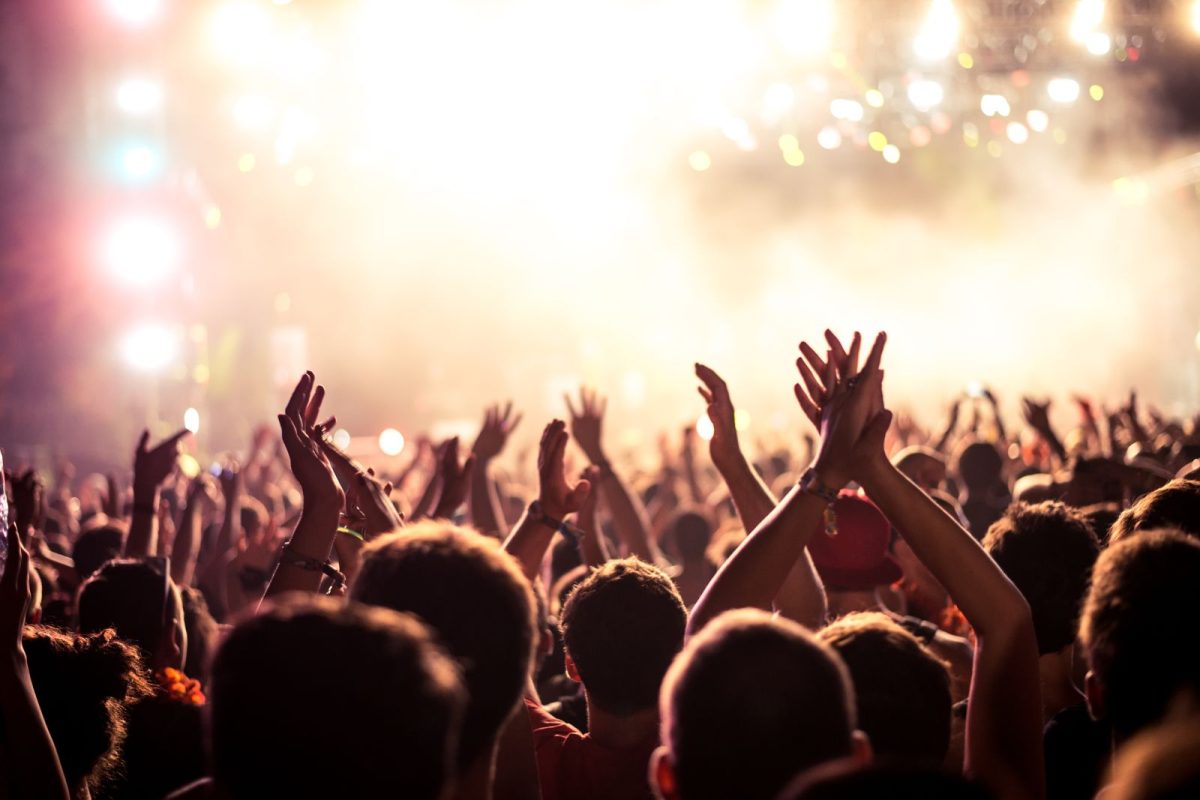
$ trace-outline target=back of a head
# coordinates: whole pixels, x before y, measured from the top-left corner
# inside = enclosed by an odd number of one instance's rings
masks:
[[[1192,715],[1182,719],[1172,720],[1140,733],[1122,747],[1113,764],[1111,783],[1103,794],[1105,800],[1189,800],[1200,796],[1200,720]]]
[[[74,792],[83,782],[93,796],[120,764],[120,747],[126,735],[126,704],[149,695],[152,691],[145,668],[136,648],[116,638],[111,631],[85,636],[40,626],[25,626],[23,637],[30,673],[41,711],[53,740],[69,786]]]
[[[109,560],[119,557],[123,548],[125,533],[123,527],[112,524],[106,524],[87,529],[81,532],[72,549],[72,556],[79,581],[84,581]]]
[[[502,725],[523,694],[532,661],[536,639],[535,604],[531,587],[510,556],[493,540],[468,529],[433,521],[407,527],[402,531],[377,538],[363,550],[362,564],[351,591],[352,600],[416,614],[435,631],[440,641],[460,665],[469,698],[460,741],[458,767],[463,772],[490,746]]]
[[[974,441],[961,448],[955,455],[956,472],[965,486],[972,491],[985,491],[1001,481],[1003,461],[999,452],[992,444],[980,441]]]
[[[164,602],[169,600],[164,593],[164,578],[144,561],[133,559],[116,559],[107,562],[84,583],[80,590],[78,602],[79,630],[84,633],[92,633],[112,628],[121,639],[140,648],[143,658],[149,661],[158,651],[165,632],[165,615]]]
[[[888,797],[908,797],[926,800],[988,800],[991,796],[986,790],[962,777],[935,769],[885,759],[867,764],[862,764],[852,759],[843,760],[817,767],[796,778],[788,788],[778,796],[778,800],[857,800],[861,798]]]
[[[883,614],[876,612],[858,612],[843,617],[819,631],[817,637],[835,650],[847,666],[853,683],[858,713],[858,727],[867,734],[876,754],[928,765],[941,765],[950,742],[952,697],[948,665],[933,654],[910,633]]]
[[[1140,531],[1173,528],[1178,529],[1192,536],[1200,538],[1200,481],[1176,479],[1138,499],[1132,506],[1121,513],[1111,530],[1109,538],[1110,544],[1121,541]]]
[[[1073,644],[1077,635],[1079,613],[1094,564],[1100,552],[1099,542],[1086,517],[1080,512],[1059,502],[1049,501],[1032,505],[1014,504],[989,529],[982,542],[983,546],[1023,595],[1030,606],[1040,655],[1055,653]]]
[[[454,774],[454,754],[465,697],[455,664],[436,643],[430,630],[415,618],[386,609],[340,603],[324,598],[307,598],[296,603],[269,607],[237,624],[221,644],[213,661],[209,708],[213,777],[223,795],[233,799],[265,797],[376,797],[384,786],[403,797],[439,799]]]
[[[574,662],[591,702],[610,714],[623,715],[654,708],[663,676],[682,646],[687,619],[686,607],[672,580],[661,569],[632,558],[612,560],[595,570],[572,591],[563,608],[561,623],[566,651]]]
[[[1176,531],[1147,531],[1112,545],[1101,554],[1095,566],[1080,625],[1080,635],[1090,666],[1088,693],[1093,709],[1109,720],[1119,742],[1160,719],[1175,696],[1182,691],[1200,692],[1200,640],[1192,633],[1200,616],[1200,541]]]
[[[689,641],[668,672],[661,691],[663,741],[668,750],[678,795],[683,800],[736,797],[754,800],[773,798],[797,773],[817,764],[847,756],[852,752],[856,717],[852,685],[846,668],[834,651],[795,623],[752,610],[725,612]]]
[[[670,527],[670,534],[681,559],[685,562],[690,563],[705,560],[707,549],[711,541],[713,533],[712,525],[704,515],[694,511],[683,511],[674,518]]]

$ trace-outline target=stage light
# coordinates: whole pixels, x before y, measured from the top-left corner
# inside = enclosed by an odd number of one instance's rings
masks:
[[[177,266],[180,256],[179,244],[172,228],[163,220],[151,217],[135,217],[118,222],[110,232],[105,244],[105,255],[110,271],[123,282],[135,286],[147,286],[159,282]]]
[[[1105,14],[1105,0],[1079,0],[1076,7],[1070,26],[1070,35],[1075,41],[1086,42],[1088,35],[1094,33],[1103,22]]]
[[[296,170],[293,177],[295,185],[299,187],[305,187],[309,185],[313,182],[315,176],[312,168],[305,166]]]
[[[1094,55],[1101,56],[1110,52],[1112,45],[1111,37],[1107,33],[1099,32],[1092,32],[1086,38],[1085,45],[1088,52]]]
[[[792,108],[795,100],[795,92],[792,86],[784,83],[773,83],[767,88],[764,98],[764,104],[768,113],[777,117],[782,115]]]
[[[265,56],[271,48],[271,20],[268,10],[256,4],[242,1],[226,3],[215,10],[210,20],[209,32],[212,46],[218,55],[231,63],[242,65],[254,63]]]
[[[1080,91],[1080,85],[1076,80],[1069,78],[1063,78],[1061,77],[1050,80],[1047,85],[1047,94],[1051,100],[1058,103],[1067,104],[1074,103],[1078,98]]]
[[[858,122],[862,120],[864,116],[864,109],[861,103],[855,100],[849,99],[833,99],[830,104],[830,113],[836,119],[851,122]]]
[[[185,410],[183,417],[183,428],[194,434],[198,433],[200,428],[200,415],[197,409],[193,407],[190,407]]]
[[[864,96],[868,105],[874,108],[881,108],[884,103],[884,96],[878,89],[869,89]]]
[[[711,166],[712,162],[711,158],[708,153],[702,150],[698,150],[691,153],[688,158],[689,165],[694,171],[701,172],[708,170]]]
[[[1193,1],[1190,11],[1190,23],[1192,28],[1195,33],[1200,34],[1200,0],[1193,0]]]
[[[981,96],[980,105],[981,111],[985,116],[992,117],[999,116],[1006,117],[1010,114],[1011,110],[1010,104],[1003,95],[991,94],[985,94]]]
[[[273,111],[268,100],[256,95],[246,95],[238,98],[233,102],[232,111],[234,120],[240,127],[253,132],[263,132],[269,127],[273,117]]]
[[[919,79],[910,83],[907,92],[910,101],[919,111],[928,111],[941,103],[944,98],[944,90],[941,84],[936,81],[928,79]]]
[[[1029,130],[1025,125],[1019,122],[1013,121],[1008,123],[1006,129],[1006,133],[1009,140],[1015,144],[1022,144],[1028,141],[1029,135]]]
[[[340,449],[344,450],[349,447],[351,440],[351,436],[348,430],[343,428],[338,428],[333,434],[331,438],[334,445]]]
[[[873,131],[868,134],[867,141],[871,149],[882,153],[888,144],[887,136],[879,131]]]
[[[931,129],[923,125],[918,125],[911,130],[910,135],[910,141],[916,147],[923,147],[931,143],[932,139],[932,134]]]
[[[933,0],[926,18],[914,42],[914,51],[919,58],[926,61],[944,60],[953,50],[957,42],[959,30],[959,22],[951,0]]]
[[[124,23],[136,26],[146,25],[160,15],[162,4],[161,0],[107,0],[106,4],[110,12]]]
[[[160,172],[162,167],[162,158],[160,153],[150,145],[144,144],[132,144],[124,147],[120,154],[120,170],[123,178],[130,181],[137,182],[145,181],[157,176]]]
[[[897,146],[893,144],[887,144],[882,151],[882,155],[885,161],[891,164],[897,164],[901,157],[901,152]]]
[[[1097,84],[1094,84],[1089,87],[1089,96],[1095,101],[1099,102],[1104,97],[1104,90],[1102,86]]]
[[[1030,129],[1038,133],[1045,132],[1048,128],[1049,118],[1047,113],[1037,109],[1032,109],[1027,114],[1027,122]]]
[[[820,147],[827,150],[833,150],[838,148],[842,142],[842,135],[835,127],[827,126],[821,129],[817,135],[817,142]]]
[[[150,114],[160,108],[162,100],[162,88],[160,83],[144,78],[129,78],[119,84],[116,91],[116,105],[124,112],[134,116],[142,116]]]
[[[405,438],[399,431],[393,428],[388,428],[380,433],[378,440],[378,445],[381,452],[388,456],[397,456],[402,452],[405,446]]]
[[[963,123],[963,139],[965,144],[969,147],[974,148],[978,146],[980,142],[979,128],[972,123]]]
[[[250,153],[245,153],[240,156],[237,162],[238,170],[244,173],[248,173],[254,169],[256,165],[256,157]]]
[[[795,55],[808,57],[820,55],[828,50],[835,25],[833,0],[784,0],[778,4],[775,12],[773,29],[777,31],[781,41],[786,49]]]
[[[743,409],[739,408],[734,411],[734,419],[735,429],[739,432],[744,432],[750,427],[751,419],[749,412]]]
[[[709,441],[713,438],[714,432],[714,426],[711,420],[706,413],[701,415],[697,418],[695,426],[696,432],[700,439],[704,441]]]
[[[153,323],[147,323],[130,330],[121,338],[119,347],[121,355],[128,366],[138,371],[155,372],[165,367],[175,359],[178,348],[175,332],[166,326]]]

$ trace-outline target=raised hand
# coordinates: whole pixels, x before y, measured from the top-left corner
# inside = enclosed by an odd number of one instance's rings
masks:
[[[285,413],[278,416],[284,445],[288,454],[292,472],[304,495],[306,503],[318,502],[334,505],[340,509],[345,496],[336,481],[330,464],[318,443],[321,433],[315,422],[324,394],[324,387],[318,386],[314,387],[315,379],[312,372],[306,372],[299,381],[286,405]]]
[[[44,486],[33,469],[28,469],[19,476],[8,475],[12,493],[15,520],[23,537],[28,539],[32,530],[39,528],[44,510]]]
[[[143,431],[137,445],[134,462],[134,481],[135,497],[144,492],[155,492],[175,468],[179,451],[179,442],[191,433],[184,428],[151,449],[147,448],[150,434],[148,430]]]
[[[472,453],[479,462],[490,461],[501,453],[511,434],[519,424],[523,414],[514,412],[511,400],[502,407],[498,404],[488,407],[485,411],[485,419],[472,447]]]
[[[599,396],[595,390],[590,390],[581,386],[578,411],[574,405],[569,395],[564,396],[571,419],[570,424],[571,434],[585,454],[593,464],[601,465],[607,462],[602,445],[602,425],[607,403],[605,399]]]
[[[539,502],[545,514],[560,520],[568,514],[581,511],[591,489],[592,482],[584,478],[571,487],[566,478],[564,460],[566,446],[569,439],[564,422],[556,419],[547,425],[543,432],[539,446],[538,458]]]
[[[437,518],[450,518],[464,502],[469,488],[470,476],[476,459],[473,453],[461,465],[459,461],[459,438],[456,436],[445,442],[438,453],[438,473],[441,489],[439,500],[433,516]]]
[[[1044,435],[1046,431],[1050,430],[1049,411],[1051,404],[1049,400],[1040,403],[1026,396],[1022,401],[1023,416],[1027,423],[1036,431]]]
[[[346,508],[348,516],[353,508],[361,513],[366,523],[366,534],[368,538],[403,526],[403,516],[397,511],[390,498],[393,487],[391,483],[380,480],[372,469],[364,467],[331,442],[327,432],[331,425],[323,424],[318,441],[346,495]]]
[[[695,366],[695,374],[704,385],[696,388],[707,404],[707,414],[713,425],[713,435],[709,443],[711,456],[715,464],[719,464],[737,456],[739,449],[739,445],[735,422],[735,412],[726,383],[714,370],[698,362]]]
[[[22,633],[29,609],[31,594],[29,553],[25,546],[17,523],[12,522],[6,532],[7,540],[7,552],[2,575],[0,579],[0,635],[4,636],[5,648],[8,652],[23,651]]]

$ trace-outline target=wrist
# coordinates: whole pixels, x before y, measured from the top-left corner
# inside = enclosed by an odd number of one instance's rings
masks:
[[[856,475],[858,481],[870,494],[872,488],[881,480],[885,479],[889,473],[895,472],[895,468],[885,456],[880,455],[879,457],[870,459]]]
[[[148,483],[141,483],[135,482],[133,488],[133,503],[135,507],[141,505],[156,506],[160,495],[160,490],[158,484]]]

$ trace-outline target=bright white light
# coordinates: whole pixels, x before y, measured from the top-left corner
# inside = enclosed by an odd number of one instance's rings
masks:
[[[697,418],[695,427],[697,435],[704,441],[710,441],[714,434],[714,426],[707,414],[702,414]]]
[[[837,149],[842,144],[842,137],[840,132],[835,127],[829,126],[825,126],[818,132],[817,139],[818,145],[824,149],[829,150]]]
[[[790,85],[782,83],[774,83],[767,88],[764,99],[764,104],[768,113],[774,116],[779,116],[791,109],[794,103],[795,97],[794,89]]]
[[[830,104],[830,113],[836,119],[852,122],[858,122],[862,120],[864,116],[864,108],[860,102],[850,99],[834,99]]]
[[[232,110],[234,119],[238,125],[250,131],[257,132],[263,132],[270,124],[273,117],[273,112],[270,102],[265,98],[255,95],[246,95],[238,98],[234,101]]]
[[[952,52],[958,40],[959,22],[951,0],[933,0],[928,14],[914,41],[914,52],[921,60],[932,61],[944,59]]]
[[[882,151],[883,158],[890,164],[897,164],[901,157],[901,152],[897,146],[893,144],[887,144]]]
[[[1027,113],[1027,121],[1029,128],[1036,132],[1040,133],[1047,130],[1049,121],[1048,113],[1034,108]]]
[[[106,4],[110,12],[125,23],[137,26],[147,24],[156,18],[161,12],[161,0],[109,0]]]
[[[1079,96],[1080,90],[1080,85],[1075,79],[1061,77],[1050,80],[1047,85],[1047,93],[1051,100],[1059,103],[1068,104],[1075,102]]]
[[[744,432],[750,427],[751,419],[749,412],[743,409],[739,408],[735,410],[734,416],[735,428],[738,432]]]
[[[981,97],[980,104],[981,112],[986,116],[991,117],[998,116],[1007,117],[1011,111],[1010,105],[1006,98],[1002,95],[992,94],[986,94]]]
[[[388,428],[380,433],[378,440],[378,445],[381,451],[388,456],[395,456],[400,454],[403,450],[405,446],[405,438],[399,431],[393,428]]]
[[[1096,31],[1103,21],[1105,14],[1105,0],[1079,0],[1070,26],[1070,35],[1073,40],[1083,42],[1092,33]]]
[[[148,323],[128,331],[121,339],[119,347],[121,355],[127,364],[135,370],[150,372],[157,371],[168,365],[175,358],[178,348],[177,337],[171,329],[161,325]]]
[[[1111,38],[1109,34],[1101,32],[1093,32],[1087,35],[1085,42],[1085,46],[1089,53],[1099,56],[1105,55],[1111,51],[1112,45]]]
[[[1193,0],[1192,6],[1189,14],[1191,27],[1195,33],[1200,34],[1200,0]]]
[[[785,48],[794,55],[811,57],[822,54],[828,50],[835,25],[834,4],[831,0],[783,0],[777,6],[772,26]]]
[[[918,110],[927,111],[940,104],[944,98],[944,90],[941,84],[936,81],[928,79],[919,79],[909,84],[907,92],[909,100]]]
[[[193,407],[190,407],[185,410],[183,417],[183,428],[194,434],[198,433],[200,428],[200,415],[197,409]]]
[[[212,46],[220,57],[234,64],[245,65],[255,63],[266,56],[272,50],[271,33],[271,19],[268,11],[263,7],[243,0],[226,3],[215,10],[210,20],[209,34]]]
[[[333,434],[331,438],[334,445],[340,449],[344,450],[350,445],[351,437],[349,431],[343,428],[338,428]]]
[[[152,177],[157,174],[161,166],[161,156],[152,146],[141,144],[126,146],[121,153],[120,160],[122,174],[125,178],[135,181],[141,181]]]
[[[172,228],[163,220],[147,217],[138,217],[124,220],[116,224],[110,232],[105,243],[104,252],[109,269],[122,282],[137,286],[146,286],[159,282],[177,266],[180,256],[179,243]]]
[[[142,78],[131,78],[121,82],[118,86],[116,92],[116,102],[118,107],[126,113],[136,116],[142,116],[151,113],[159,108],[162,102],[162,86],[157,82]]]
[[[1006,132],[1009,140],[1015,144],[1023,144],[1029,139],[1029,131],[1024,124],[1014,121],[1007,123]]]

